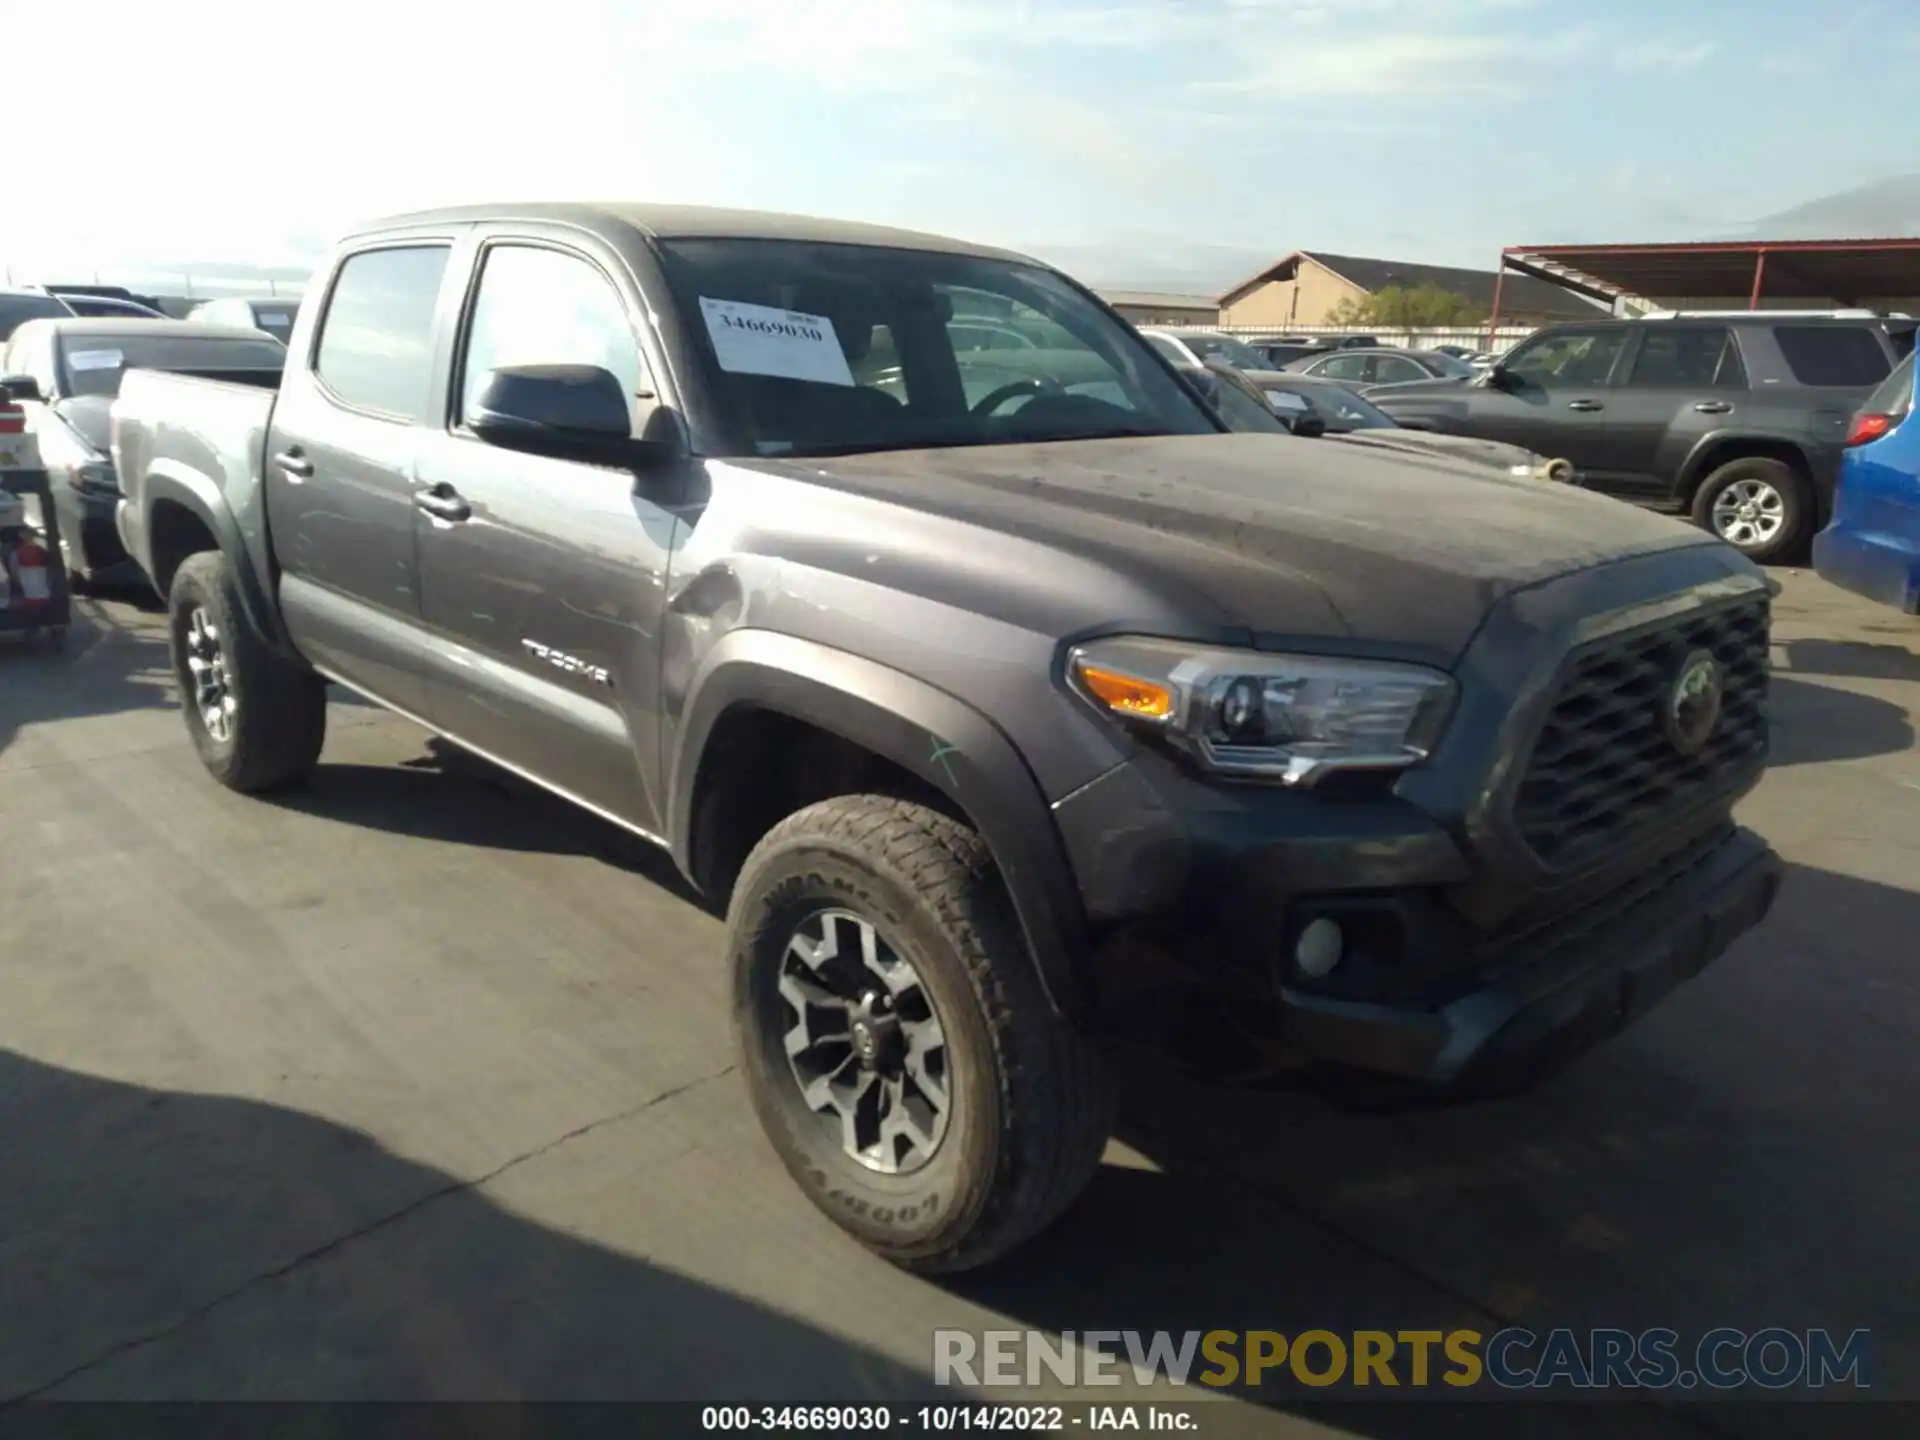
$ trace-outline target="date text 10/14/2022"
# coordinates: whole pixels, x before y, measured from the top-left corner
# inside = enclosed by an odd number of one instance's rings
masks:
[[[839,1406],[707,1406],[701,1412],[701,1430],[711,1432],[911,1433],[940,1434],[966,1432],[1065,1433],[1071,1430],[1108,1431],[1196,1432],[1201,1428],[1191,1406],[1121,1403],[1066,1406],[1053,1404],[1025,1405],[958,1404],[922,1406],[897,1410],[881,1405]]]

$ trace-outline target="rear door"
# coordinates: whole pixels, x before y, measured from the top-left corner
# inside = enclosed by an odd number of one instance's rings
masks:
[[[281,572],[280,603],[291,636],[306,658],[333,677],[414,715],[424,714],[424,644],[414,545],[413,465],[435,389],[437,324],[454,236],[444,234],[386,240],[347,254],[334,272],[315,324],[296,334],[267,439],[265,473],[268,519]]]
[[[639,428],[662,399],[654,378],[663,374],[639,283],[613,250],[567,230],[480,226],[471,271],[447,401],[420,453],[418,476],[427,505],[415,515],[423,610],[436,642],[428,671],[428,717],[451,736],[613,818],[658,834],[662,805],[648,787],[659,742],[659,645],[674,516],[622,469],[506,450],[478,440],[463,420],[488,370],[504,365],[567,363],[600,365],[620,378]]]
[[[1638,328],[1620,383],[1606,399],[1605,422],[1596,430],[1588,484],[1631,498],[1658,502],[1675,498],[1678,477],[1699,444],[1715,432],[1743,423],[1748,404],[1747,375],[1733,331],[1725,325],[1649,323]]]

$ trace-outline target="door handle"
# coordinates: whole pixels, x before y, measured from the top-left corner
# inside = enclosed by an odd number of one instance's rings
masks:
[[[1567,408],[1574,411],[1590,413],[1602,411],[1605,407],[1601,402],[1589,400],[1575,400],[1568,402]]]
[[[415,492],[414,503],[417,508],[437,519],[448,522],[459,522],[467,520],[472,515],[472,506],[449,485],[443,482]]]
[[[1723,401],[1709,401],[1696,403],[1692,408],[1698,413],[1714,415],[1730,413],[1733,408],[1731,403]]]
[[[309,479],[314,474],[314,467],[311,461],[307,460],[298,449],[294,448],[274,454],[273,460],[276,467],[293,479]]]

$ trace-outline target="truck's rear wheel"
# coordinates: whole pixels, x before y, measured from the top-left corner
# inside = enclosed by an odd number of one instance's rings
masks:
[[[1115,1087],[1104,1056],[1049,1007],[983,840],[964,824],[921,805],[876,795],[854,795],[811,805],[782,821],[752,850],[735,883],[727,922],[734,969],[734,1011],[750,1093],[770,1140],[809,1199],[865,1245],[897,1264],[927,1272],[962,1270],[990,1262],[1045,1227],[1069,1205],[1091,1177],[1112,1126]]]
[[[260,793],[299,782],[312,771],[324,743],[326,712],[325,682],[316,674],[274,654],[245,620],[226,558],[216,551],[191,555],[177,570],[169,594],[169,632],[173,664],[189,732],[207,770],[224,785],[245,793]]]

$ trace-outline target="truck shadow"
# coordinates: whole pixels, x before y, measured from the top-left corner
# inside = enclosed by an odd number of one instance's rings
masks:
[[[149,1088],[76,1073],[0,1048],[0,1114],[8,1140],[0,1209],[8,1263],[0,1266],[0,1408],[45,1392],[66,1399],[563,1399],[924,1403],[955,1398],[917,1370],[736,1296],[511,1214],[463,1179],[393,1155],[365,1134],[315,1116],[257,1101]],[[364,1435],[372,1414],[316,1406],[298,1432]],[[2,1430],[35,1415],[11,1408]],[[104,1417],[103,1436],[128,1423]],[[516,1433],[553,1433],[543,1424]]]

